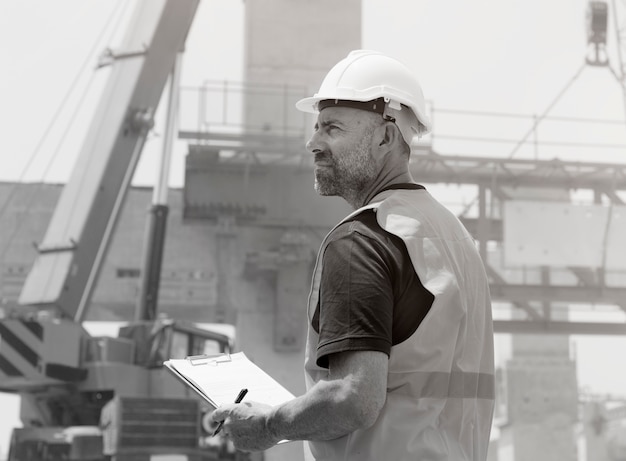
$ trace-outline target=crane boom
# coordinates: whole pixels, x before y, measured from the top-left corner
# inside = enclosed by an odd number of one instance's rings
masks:
[[[120,53],[113,53],[112,73],[91,124],[72,174],[61,195],[42,243],[37,247],[38,255],[21,291],[19,304],[56,309],[62,315],[79,321],[83,319],[137,163],[167,79],[174,65],[177,53],[182,49],[200,0],[142,0],[138,4],[132,18]]]
[[[204,439],[200,414],[208,409],[161,365],[166,358],[212,353],[228,353],[232,347],[232,335],[173,319],[155,318],[156,304],[167,207],[159,199],[153,208],[153,219],[149,220],[145,280],[142,290],[143,305],[138,321],[119,327],[118,337],[92,337],[82,325],[137,164],[168,77],[172,74],[173,97],[177,93],[176,66],[200,0],[138,0],[120,53],[110,53],[112,65],[108,83],[102,95],[72,174],[61,195],[20,296],[22,311],[0,321],[0,391],[17,393],[21,395],[20,416],[24,427],[13,430],[8,461],[51,461],[55,459],[152,459],[151,455],[165,453],[192,459],[220,459],[227,449],[225,440],[209,446]],[[167,145],[174,135],[173,113],[168,121]],[[159,183],[165,185],[167,176],[164,167]]]

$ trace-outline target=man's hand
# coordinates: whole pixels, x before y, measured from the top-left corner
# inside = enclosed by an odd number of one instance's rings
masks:
[[[261,451],[269,448],[275,445],[280,439],[270,432],[268,428],[268,420],[272,412],[272,406],[254,402],[244,402],[239,404],[229,404],[221,406],[215,410],[211,416],[212,420],[217,422],[224,421],[222,428],[222,433],[231,439],[236,449],[243,451]]]

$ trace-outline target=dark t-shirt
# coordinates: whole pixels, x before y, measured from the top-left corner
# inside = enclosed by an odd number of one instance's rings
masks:
[[[380,351],[389,355],[392,346],[401,343],[414,333],[431,307],[434,297],[423,286],[414,270],[404,242],[398,237],[382,229],[376,221],[375,210],[366,210],[350,220],[341,224],[328,237],[323,259],[319,301],[312,320],[312,326],[319,335],[317,366],[327,367],[329,354],[348,351]]]

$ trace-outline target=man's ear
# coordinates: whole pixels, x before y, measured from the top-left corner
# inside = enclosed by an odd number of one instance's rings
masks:
[[[386,146],[391,147],[395,144],[402,140],[402,136],[400,131],[398,127],[394,122],[388,121],[383,124],[384,129],[383,136],[379,146],[388,145]]]

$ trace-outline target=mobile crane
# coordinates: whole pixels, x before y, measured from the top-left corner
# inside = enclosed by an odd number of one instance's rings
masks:
[[[158,286],[160,260],[151,261],[147,289],[140,290],[147,301],[140,303],[134,322],[121,328],[117,338],[91,337],[82,325],[128,189],[167,79],[174,69],[200,0],[139,0],[119,52],[109,52],[111,75],[95,113],[71,177],[64,188],[20,295],[18,312],[0,320],[0,391],[19,394],[21,398],[21,417],[24,428],[14,429],[8,461],[90,460],[146,461],[156,454],[174,454],[192,461],[227,458],[222,446],[207,447],[202,436],[203,405],[189,391],[162,367],[162,360],[206,353],[223,353],[232,350],[232,338],[228,335],[203,329],[189,323],[157,318],[154,285]],[[155,207],[149,254],[160,254],[163,238],[165,209]]]

